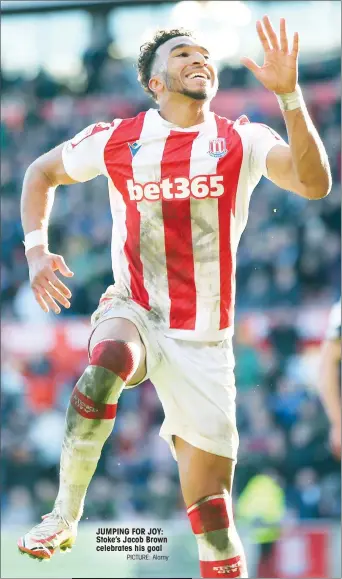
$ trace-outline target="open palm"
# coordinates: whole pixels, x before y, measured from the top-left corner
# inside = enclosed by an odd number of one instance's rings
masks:
[[[298,61],[299,39],[297,31],[294,35],[292,51],[289,50],[285,19],[280,19],[280,43],[268,17],[264,15],[263,22],[257,21],[256,26],[259,37],[264,50],[264,64],[260,67],[252,60],[246,57],[241,59],[241,63],[248,68],[263,85],[269,90],[279,94],[290,93],[295,90],[298,78]]]

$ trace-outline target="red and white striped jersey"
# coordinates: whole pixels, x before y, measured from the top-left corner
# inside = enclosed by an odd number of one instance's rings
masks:
[[[287,144],[268,126],[249,122],[245,116],[234,122],[210,112],[204,123],[188,128],[180,128],[164,120],[154,108],[128,119],[117,119],[110,123],[93,124],[66,143],[63,149],[63,160],[66,172],[75,180],[83,182],[102,174],[108,178],[111,211],[113,218],[112,255],[115,290],[118,294],[130,298],[159,319],[166,335],[182,339],[202,341],[219,341],[233,334],[236,256],[238,243],[247,221],[250,196],[263,174],[267,177],[266,156],[274,145]]]

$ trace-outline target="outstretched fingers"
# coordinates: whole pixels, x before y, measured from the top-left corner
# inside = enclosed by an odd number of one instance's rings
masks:
[[[286,22],[284,18],[280,18],[280,40],[281,50],[286,53],[288,53],[288,41],[286,27]]]
[[[256,23],[256,27],[258,35],[264,50],[265,50],[265,52],[271,51],[271,47],[269,43],[269,41],[264,31],[261,21],[258,20]]]
[[[45,286],[37,284],[32,288],[36,299],[41,308],[47,313],[51,310],[58,314],[62,311],[60,308],[47,290]]]
[[[272,49],[278,50],[280,49],[279,45],[278,38],[268,16],[266,14],[263,18],[263,23],[267,34],[271,44]]]
[[[40,292],[43,290],[39,290],[38,287],[32,287],[32,290],[34,294],[35,298],[37,302],[44,312],[48,313],[49,312],[49,308],[43,298]]]
[[[298,32],[295,32],[294,35],[293,42],[293,46],[292,50],[291,55],[297,58],[299,50],[299,36]]]
[[[68,308],[70,307],[70,303],[68,299],[71,297],[71,292],[59,279],[53,272],[47,271],[45,275],[50,286],[54,290],[53,294],[63,306]]]

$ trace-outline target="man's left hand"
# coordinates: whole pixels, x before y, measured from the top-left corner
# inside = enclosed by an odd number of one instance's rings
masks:
[[[286,23],[284,18],[280,19],[280,42],[268,17],[264,16],[262,21],[257,21],[256,26],[259,37],[264,50],[264,64],[260,67],[252,60],[246,57],[241,58],[241,63],[248,68],[261,83],[269,90],[277,94],[291,93],[295,91],[298,79],[298,62],[299,40],[298,32],[294,32],[293,44],[292,51],[289,51],[288,40],[286,29]]]

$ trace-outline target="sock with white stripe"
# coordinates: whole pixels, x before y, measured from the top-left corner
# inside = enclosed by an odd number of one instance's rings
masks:
[[[60,484],[55,506],[64,518],[70,522],[77,521],[81,518],[87,489],[95,471],[104,444],[111,433],[114,425],[119,397],[127,381],[134,375],[139,363],[139,356],[133,344],[112,340],[105,340],[95,345],[90,359],[90,363],[74,388],[67,411],[64,440],[63,439],[60,467]]]
[[[196,537],[198,544],[201,578],[227,578],[231,579],[248,577],[247,570],[243,548],[235,527],[232,514],[231,501],[228,493],[205,497],[196,503],[190,506],[187,510],[192,529]]]

